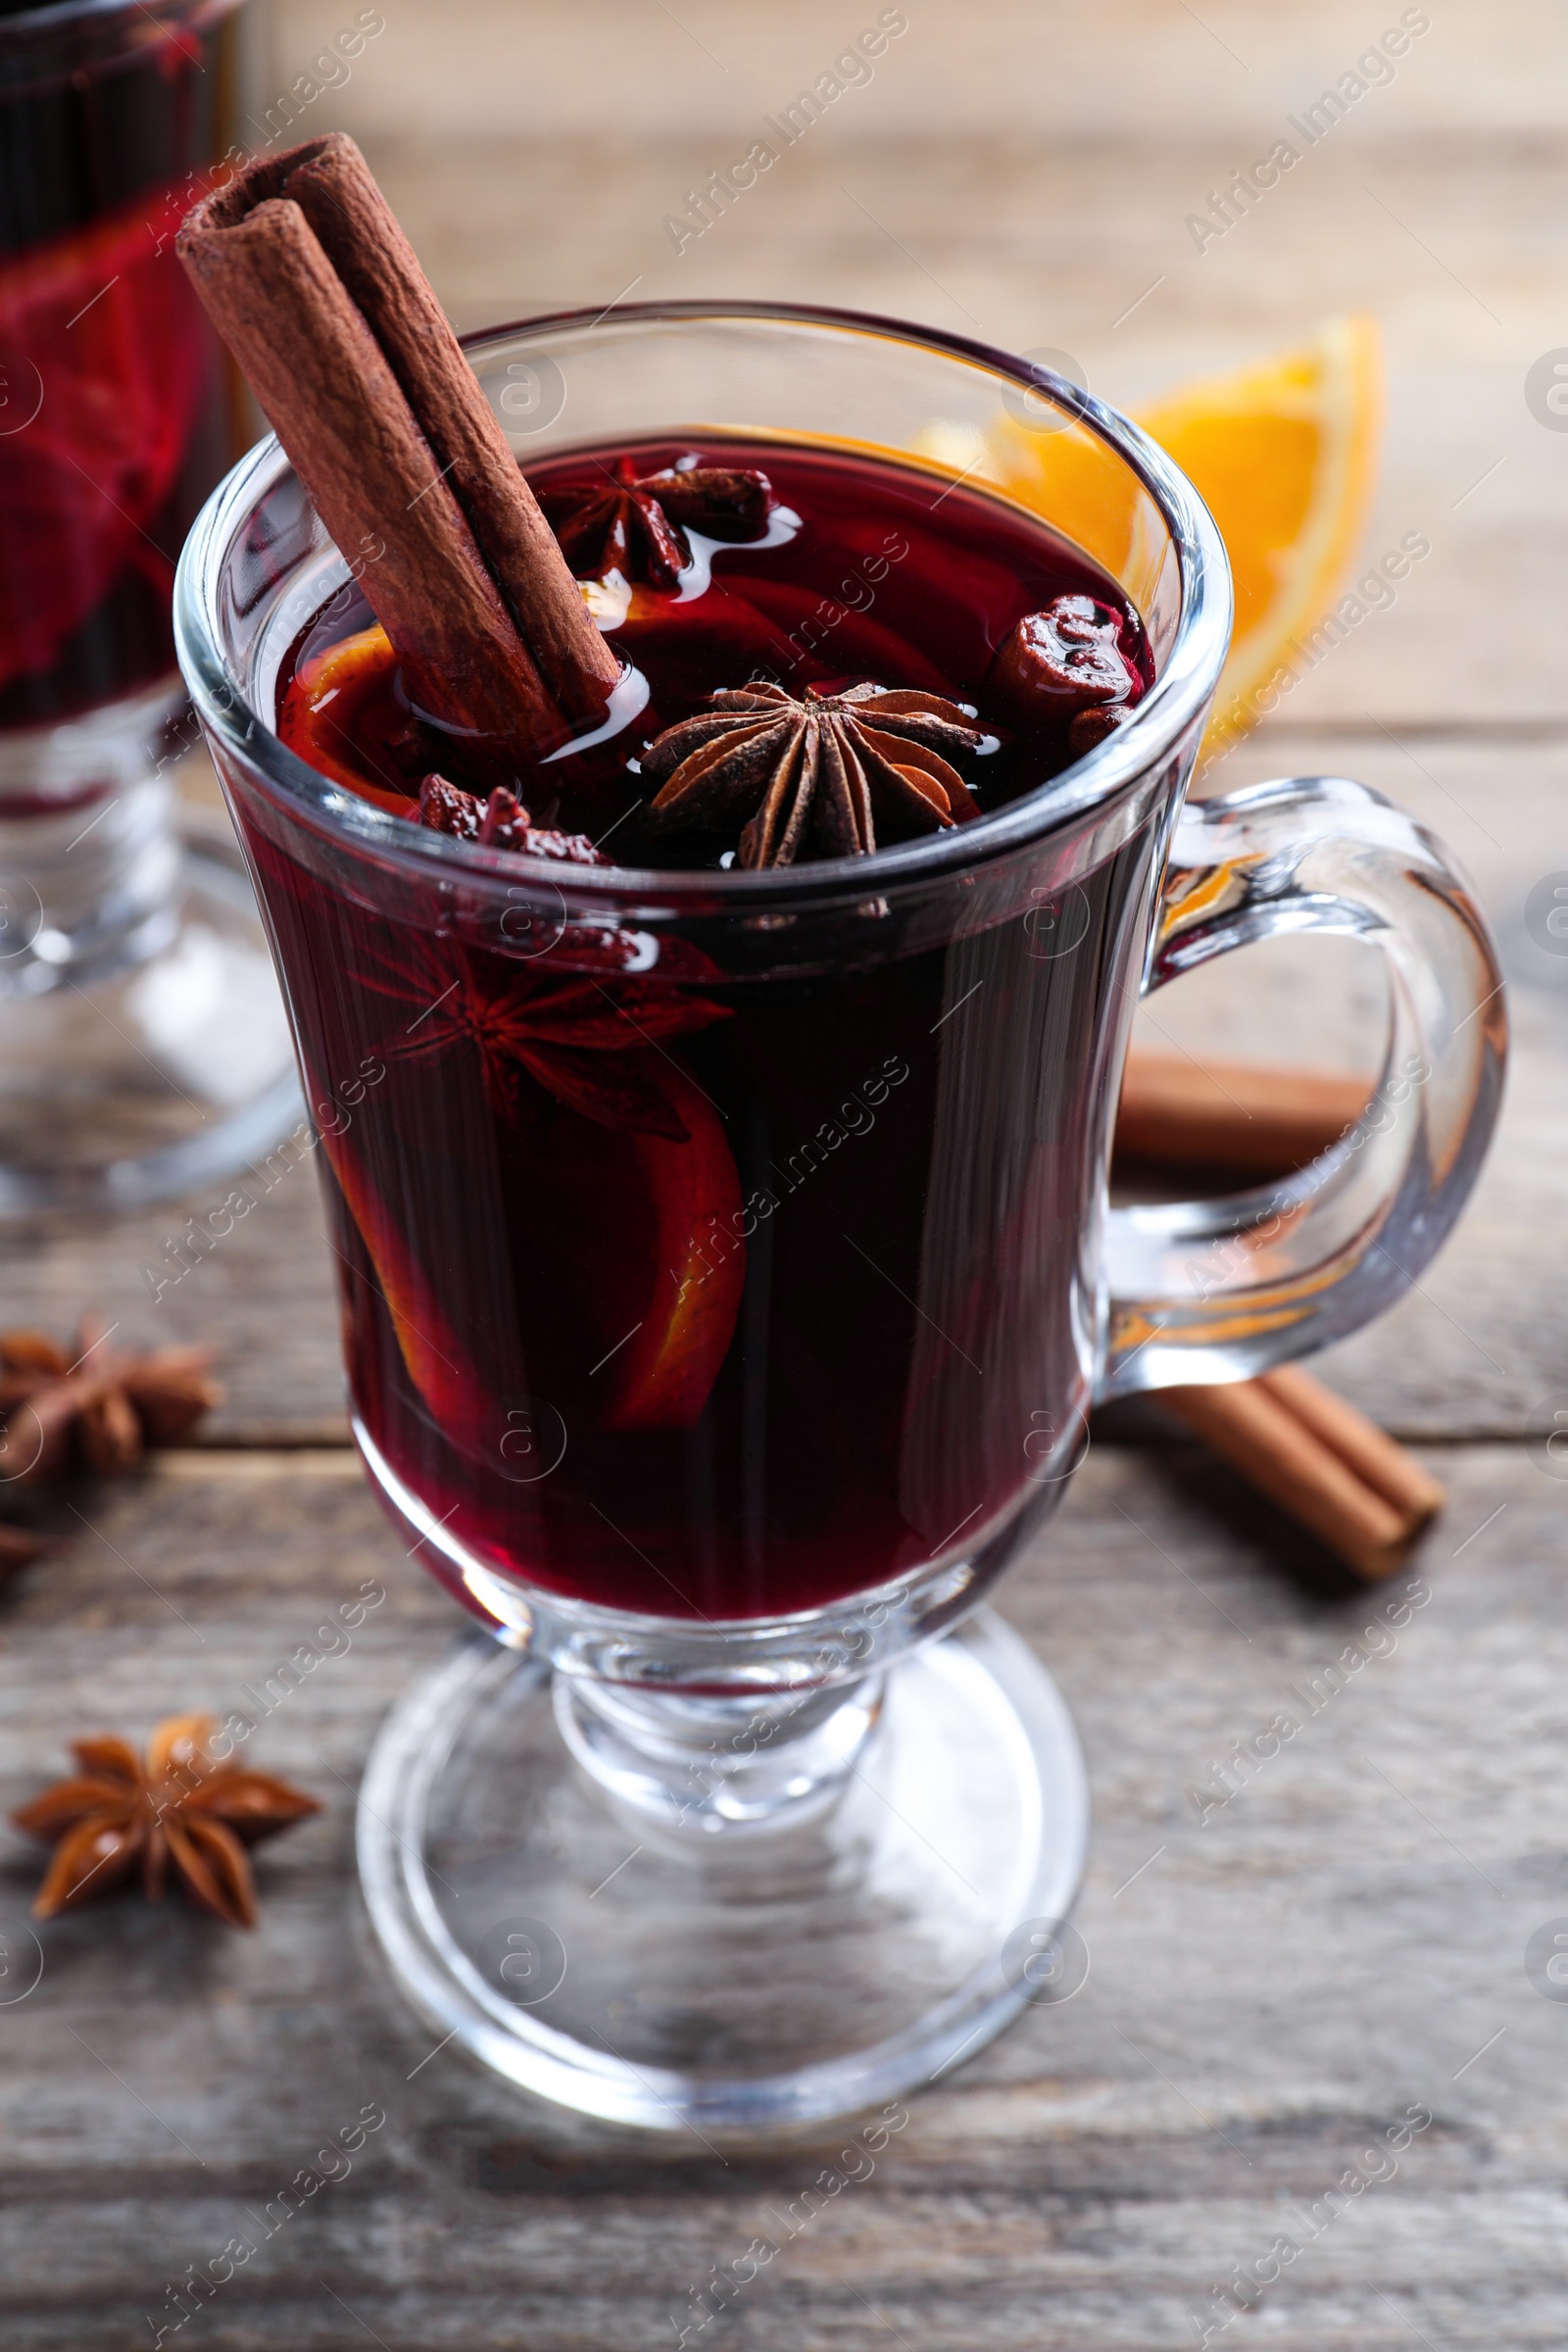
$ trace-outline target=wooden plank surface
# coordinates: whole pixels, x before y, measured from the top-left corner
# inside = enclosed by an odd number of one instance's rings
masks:
[[[1433,555],[1202,787],[1320,770],[1358,775],[1437,826],[1473,873],[1509,972],[1517,1052],[1502,1132],[1467,1220],[1415,1298],[1324,1360],[1325,1375],[1391,1426],[1424,1437],[1453,1498],[1415,1565],[1430,1594],[1387,1651],[1389,1592],[1362,1594],[1195,1451],[1100,1446],[1002,1604],[1056,1672],[1088,1745],[1098,1830],[1080,1923],[1094,1966],[1074,2002],[1029,2016],[912,2109],[873,2178],[835,2201],[699,2344],[1134,2351],[1197,2342],[1233,2264],[1254,2262],[1405,2107],[1434,2119],[1227,2335],[1301,2351],[1555,2346],[1562,2338],[1561,2012],[1525,1976],[1529,1936],[1568,1911],[1568,1866],[1553,1809],[1565,1728],[1562,1493],[1527,1437],[1542,1400],[1568,1391],[1567,959],[1546,956],[1524,922],[1530,887],[1568,863],[1568,721],[1561,644],[1567,443],[1525,406],[1526,371],[1559,342],[1568,173],[1558,104],[1568,28],[1552,0],[1452,5],[1254,215],[1200,256],[1184,219],[1391,24],[1347,0],[1281,5],[909,1],[910,29],[720,226],[676,258],[661,217],[835,56],[858,24],[829,3],[453,1],[399,11],[299,127],[357,130],[461,324],[616,294],[764,294],[898,313],[1015,347],[1066,350],[1119,406],[1295,340],[1323,314],[1371,308],[1388,340],[1391,420],[1369,556],[1419,528]],[[168,2283],[206,2261],[368,2101],[388,2115],[358,2160],[170,2342],[231,2351],[670,2345],[709,2268],[740,2253],[842,2143],[712,2156],[581,2124],[503,2090],[427,2037],[381,1975],[352,1879],[352,1790],[383,1708],[453,1639],[456,1617],[381,1526],[346,1448],[328,1254],[305,1165],[154,1305],[145,1272],[205,1200],[93,1230],[46,1227],[0,1236],[2,1318],[65,1329],[91,1303],[139,1340],[212,1338],[230,1393],[206,1447],[57,1517],[61,1547],[0,1596],[0,1794],[8,1808],[50,1777],[73,1731],[231,1702],[368,1578],[387,1598],[262,1730],[257,1752],[328,1799],[328,1813],[262,1855],[263,1926],[249,1938],[128,1899],[47,1928],[38,1988],[0,2008],[0,2337],[18,2352],[120,2352],[154,2341]],[[1198,974],[1147,1008],[1145,1036],[1161,1049],[1363,1064],[1379,1003],[1357,953],[1317,944],[1256,952],[1247,981]],[[1191,1793],[1338,1658],[1347,1686],[1206,1821]],[[284,90],[353,12],[311,0],[272,6],[268,92]],[[19,1952],[36,1856],[18,1839],[0,1847],[0,1939]]]
[[[718,2340],[790,2352],[901,2338],[926,2352],[968,2346],[1162,2348],[1188,2341],[1232,2261],[1252,2262],[1412,2103],[1434,2117],[1390,2173],[1319,2235],[1250,2322],[1282,2347],[1509,2344],[1560,2341],[1561,2011],[1525,1979],[1526,1940],[1568,1906],[1560,1825],[1539,1797],[1558,1777],[1568,1639],[1560,1597],[1568,1542],[1560,1489],[1516,1446],[1432,1453],[1453,1500],[1405,1584],[1371,1593],[1323,1591],[1294,1541],[1248,1509],[1193,1453],[1092,1452],[1056,1524],[1005,1587],[1004,1610],[1049,1659],[1080,1721],[1093,1778],[1098,1834],[1079,1922],[1093,1964],[1081,1994],[1021,2024],[924,2097],[875,2172],[787,2244]],[[575,2121],[494,2085],[432,2039],[385,1982],[364,1921],[350,1861],[353,1786],[384,1705],[453,1636],[457,1613],[401,1556],[343,1453],[180,1458],[149,1481],[100,1495],[64,1549],[16,1588],[3,1623],[0,1794],[8,1808],[53,1775],[68,1732],[110,1723],[140,1735],[160,1713],[204,1702],[225,1710],[368,1580],[386,1591],[344,1655],[325,1661],[258,1731],[255,1756],[321,1794],[329,1810],[259,1857],[263,1923],[250,1937],[129,1897],[44,1927],[37,1989],[0,2011],[0,2328],[9,2352],[129,2352],[187,2264],[203,2265],[368,2102],[388,2117],[345,2178],[271,2237],[178,2338],[237,2352],[379,2340],[392,2352],[670,2344],[708,2269],[741,2252],[833,2157],[843,2132],[716,2158],[693,2137],[646,2138]],[[1215,1769],[1287,1707],[1301,1732],[1217,1805]],[[0,1855],[0,1929],[19,1950],[35,1851],[10,1835]]]

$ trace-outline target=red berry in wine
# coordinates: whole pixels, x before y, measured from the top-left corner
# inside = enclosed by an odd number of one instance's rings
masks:
[[[1026,726],[1069,719],[1089,708],[1136,702],[1142,690],[1142,681],[1121,647],[1122,616],[1111,607],[1081,593],[1055,596],[1047,607],[1022,618],[995,654],[986,687],[1018,722]]]

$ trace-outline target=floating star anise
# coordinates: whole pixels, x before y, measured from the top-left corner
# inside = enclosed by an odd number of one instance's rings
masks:
[[[629,459],[621,458],[609,481],[568,485],[545,494],[542,502],[572,571],[579,577],[603,578],[613,569],[629,580],[669,587],[692,559],[685,526],[718,540],[742,541],[756,537],[763,528],[772,500],[769,479],[759,470],[697,466],[635,478]]]
[[[800,858],[808,842],[824,858],[871,854],[877,847],[876,820],[894,837],[944,829],[981,813],[951,760],[977,750],[984,739],[962,708],[938,696],[866,684],[829,696],[808,685],[800,700],[772,684],[713,692],[709,709],[664,730],[642,757],[643,769],[663,784],[646,812],[652,828],[725,830],[742,815],[754,810],[740,835],[739,859],[744,867],[789,864]]]
[[[0,1468],[8,1482],[35,1483],[78,1469],[99,1476],[117,1476],[137,1466],[147,1448],[176,1445],[224,1394],[207,1375],[213,1350],[202,1347],[172,1347],[140,1354],[112,1349],[103,1327],[84,1319],[73,1351],[34,1331],[0,1332],[0,1418],[4,1423]]]
[[[11,1817],[18,1828],[56,1846],[32,1910],[41,1919],[94,1898],[124,1880],[139,1865],[146,1897],[161,1900],[171,1871],[191,1900],[230,1926],[250,1928],[257,1918],[254,1881],[246,1847],[322,1810],[318,1800],[277,1779],[212,1758],[213,1715],[191,1714],[165,1719],[152,1733],[144,1763],[125,1740],[108,1733],[71,1743],[79,1773],[55,1785]]]
[[[355,971],[360,986],[416,1014],[375,1050],[391,1061],[440,1057],[464,1042],[477,1049],[490,1100],[507,1116],[514,1110],[518,1084],[529,1078],[569,1108],[603,1125],[685,1141],[688,1135],[662,1075],[662,1044],[729,1017],[728,1008],[670,978],[641,975],[648,941],[615,928],[566,925],[559,944],[577,968],[568,973],[540,970],[532,963],[405,933]],[[666,957],[673,962],[678,943],[670,943]]]

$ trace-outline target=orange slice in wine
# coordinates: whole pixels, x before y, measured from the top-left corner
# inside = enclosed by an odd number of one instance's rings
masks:
[[[744,1208],[734,1160],[719,1113],[698,1084],[672,1061],[661,1059],[660,1082],[686,1131],[685,1141],[601,1126],[581,1117],[562,1120],[551,1140],[547,1183],[541,1200],[541,1225],[570,1270],[569,1286],[592,1337],[587,1384],[591,1413],[599,1427],[624,1431],[686,1428],[699,1419],[731,1343],[745,1282]]]
[[[377,624],[342,639],[302,662],[287,688],[277,726],[280,740],[311,767],[375,805],[406,817],[414,813],[411,797],[389,764],[379,786],[365,771],[374,752],[360,725],[368,705],[382,688],[396,658],[385,631]]]
[[[318,1129],[319,1140],[336,1184],[366,1249],[410,1379],[442,1427],[466,1433],[487,1428],[496,1404],[472,1367],[461,1339],[454,1333],[413,1250],[387,1211],[352,1147],[328,1130]]]
[[[699,1419],[730,1345],[744,1288],[746,1255],[739,1178],[721,1118],[701,1085],[660,1050],[648,1055],[651,1082],[662,1092],[684,1138],[605,1124],[573,1110],[565,1094],[524,1237],[518,1240],[518,1280],[526,1283],[529,1250],[552,1251],[566,1275],[552,1291],[573,1298],[589,1336],[588,1409],[597,1427],[625,1431],[684,1428]],[[472,1431],[494,1409],[460,1335],[450,1328],[413,1249],[388,1217],[353,1150],[322,1133],[327,1159],[373,1266],[409,1376],[438,1421]],[[363,775],[365,704],[381,688],[394,655],[378,625],[348,637],[302,664],[287,692],[278,729],[281,739],[314,768],[398,814],[413,813],[408,794],[376,790]]]
[[[525,1281],[529,1251],[545,1249],[564,1259],[568,1289],[592,1336],[587,1406],[597,1426],[623,1431],[684,1428],[699,1420],[731,1343],[745,1282],[744,1211],[735,1163],[719,1114],[697,1083],[671,1060],[662,1066],[661,1083],[687,1132],[684,1141],[604,1126],[574,1114],[561,1120],[552,1143],[547,1190],[536,1205],[537,1232],[518,1245],[520,1278]],[[408,1242],[386,1211],[351,1146],[323,1131],[321,1143],[340,1192],[364,1243],[410,1379],[438,1421],[452,1431],[469,1433],[487,1427],[497,1408]]]
[[[653,1280],[641,1328],[629,1343],[609,1417],[609,1426],[626,1430],[687,1427],[699,1418],[730,1345],[744,1288],[747,1257],[743,1233],[744,1211],[735,1162],[718,1113],[693,1080],[671,1064],[665,1072],[672,1102],[689,1132],[685,1145],[651,1136],[633,1138],[655,1207],[658,1239]]]

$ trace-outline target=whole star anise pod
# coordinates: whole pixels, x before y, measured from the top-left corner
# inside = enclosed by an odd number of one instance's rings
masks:
[[[664,1043],[731,1017],[728,1007],[676,981],[679,943],[671,943],[662,961],[671,977],[641,970],[647,943],[622,929],[566,925],[562,944],[579,969],[558,971],[543,958],[515,960],[413,932],[388,935],[384,951],[363,954],[354,976],[364,990],[415,1014],[376,1044],[376,1053],[394,1062],[442,1057],[462,1044],[477,1050],[486,1090],[499,1110],[513,1115],[519,1085],[532,1081],[564,1105],[599,1124],[686,1141],[688,1133],[662,1075]]]
[[[151,1734],[144,1764],[124,1740],[107,1733],[71,1743],[79,1773],[53,1786],[12,1816],[16,1827],[56,1846],[32,1911],[41,1919],[94,1898],[123,1881],[138,1865],[148,1900],[160,1900],[171,1871],[191,1900],[230,1926],[250,1928],[257,1917],[254,1879],[246,1847],[322,1810],[318,1800],[273,1777],[214,1760],[209,1749],[218,1719],[204,1713],[166,1718]]]
[[[224,1394],[207,1375],[213,1350],[199,1346],[172,1347],[139,1354],[111,1348],[112,1332],[84,1319],[73,1352],[42,1334],[22,1330],[0,1333],[0,1418],[4,1423],[0,1467],[9,1483],[35,1483],[75,1470],[113,1477],[136,1467],[147,1448],[176,1445]]]
[[[895,837],[943,829],[981,813],[951,760],[978,749],[984,739],[962,708],[938,696],[866,683],[829,696],[808,685],[800,700],[773,684],[713,692],[709,710],[663,730],[641,758],[644,771],[664,782],[646,812],[651,827],[723,830],[753,810],[739,837],[739,860],[746,868],[796,862],[808,842],[824,858],[871,854],[877,847],[876,821]]]
[[[628,580],[669,587],[692,560],[683,525],[715,539],[740,542],[755,537],[763,529],[772,501],[767,475],[756,470],[697,466],[635,478],[629,459],[621,458],[609,480],[564,486],[546,494],[542,502],[570,567],[577,576],[600,578],[616,569]]]

